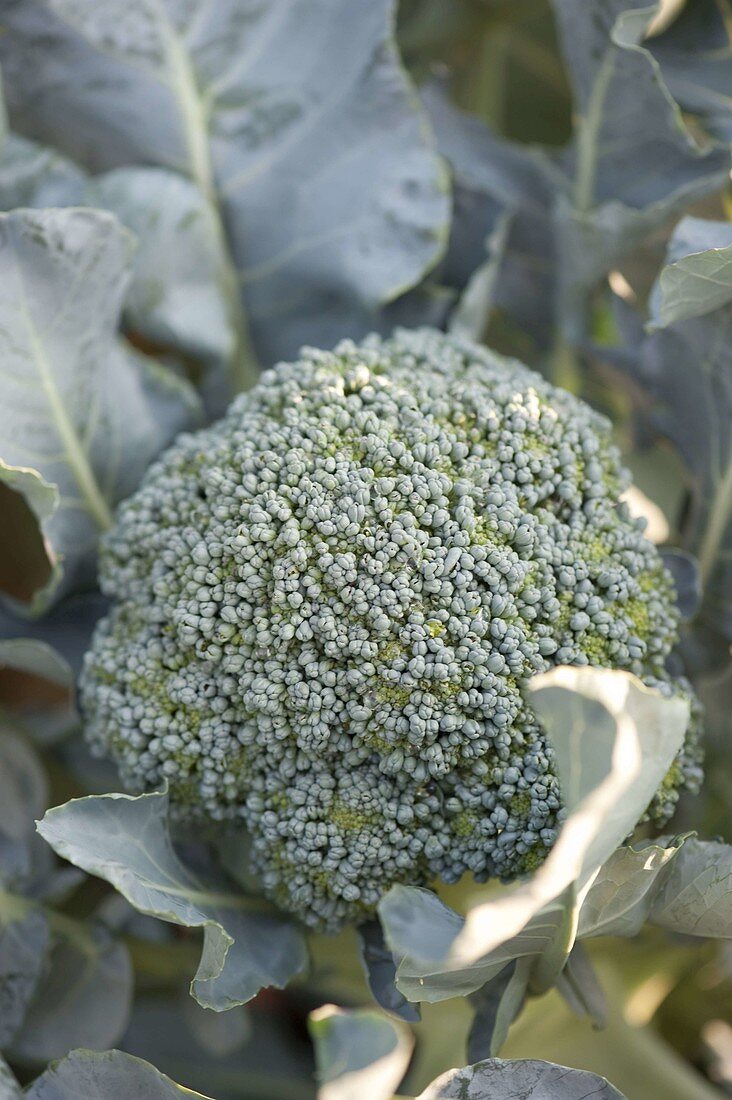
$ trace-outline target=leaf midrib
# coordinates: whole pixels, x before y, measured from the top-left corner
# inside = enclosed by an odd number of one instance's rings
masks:
[[[111,510],[100,489],[90,462],[56,385],[53,368],[42,338],[38,332],[29,307],[25,281],[19,263],[16,258],[16,274],[20,289],[20,309],[22,322],[26,333],[31,354],[49,410],[51,421],[55,426],[68,465],[80,490],[86,508],[99,527],[105,531],[113,525]]]

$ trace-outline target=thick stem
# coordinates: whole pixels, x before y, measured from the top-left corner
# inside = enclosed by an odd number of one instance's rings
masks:
[[[47,908],[37,901],[0,889],[0,913],[6,921],[22,920],[34,910],[42,910],[52,931],[73,943],[82,954],[93,957],[99,954],[99,946],[95,939],[89,926],[83,921]]]
[[[597,151],[605,104],[614,70],[614,50],[610,49],[605,55],[592,88],[585,114],[581,117],[578,129],[577,152],[577,162],[574,192],[574,206],[579,213],[585,213],[591,209],[594,203],[597,161]]]
[[[550,359],[551,379],[555,385],[574,394],[580,394],[582,383],[582,374],[576,350],[560,335],[556,343]]]
[[[699,548],[698,556],[700,576],[703,586],[709,580],[718,556],[726,530],[732,518],[732,457],[720,482],[709,510],[709,521]]]

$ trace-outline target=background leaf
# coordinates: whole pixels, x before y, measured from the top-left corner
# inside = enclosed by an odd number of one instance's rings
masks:
[[[309,1015],[309,1027],[314,1041],[320,1086],[318,1092],[318,1100],[359,1100],[367,1095],[370,1100],[390,1100],[404,1074],[412,1052],[413,1040],[405,1027],[372,1010],[342,1010],[332,1005],[326,1005]]]
[[[2,897],[0,901],[0,1046],[4,1051],[9,1046],[23,1024],[34,993],[40,981],[45,963],[49,937],[48,924],[42,912],[35,910],[18,912],[9,899]]]
[[[34,994],[27,1005],[22,1026],[9,1048],[14,1060],[37,1065],[59,1057],[83,1041],[96,1048],[106,1048],[121,1039],[128,1020],[133,992],[131,965],[126,948],[112,939],[105,929],[91,925],[78,935],[69,927],[65,934],[57,935]]]
[[[650,42],[649,47],[660,65],[666,82],[671,92],[683,108],[700,119],[708,130],[721,141],[732,143],[732,42],[725,22],[730,16],[729,0],[695,0],[684,5],[678,16],[664,33]]]

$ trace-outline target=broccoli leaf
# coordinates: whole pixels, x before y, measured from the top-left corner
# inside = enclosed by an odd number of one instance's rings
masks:
[[[327,1004],[310,1014],[308,1023],[315,1047],[317,1070],[319,1081],[318,1100],[360,1100],[367,1095],[370,1100],[390,1100],[406,1071],[414,1044],[408,1028],[371,1009],[345,1010]]]
[[[111,215],[92,210],[23,210],[0,216],[0,276],[4,290],[0,303],[0,345],[4,374],[3,403],[0,412],[0,478],[25,497],[41,528],[53,568],[51,579],[30,601],[29,610],[36,614],[68,591],[89,583],[99,532],[110,524],[113,503],[130,493],[157,452],[181,429],[199,416],[199,406],[191,388],[151,362],[131,353],[116,340],[115,329],[127,280],[132,239]]]
[[[707,129],[720,140],[732,143],[732,45],[725,21],[730,12],[729,0],[694,0],[694,3],[686,4],[676,19],[666,31],[649,42],[649,48],[659,63],[669,89],[684,110],[700,118]]]
[[[211,207],[194,183],[177,173],[156,168],[122,168],[90,178],[67,158],[11,133],[0,151],[0,210],[21,206],[40,208],[87,205],[111,211],[135,236],[137,245],[131,258],[132,270],[123,307],[123,319],[128,330],[161,349],[172,349],[194,359],[198,368],[204,366],[204,389],[211,412],[220,412],[231,396],[228,366],[234,351],[235,335],[231,325],[224,289],[227,260]]]
[[[732,939],[732,846],[713,841],[702,841],[692,837],[681,845],[654,897],[649,916],[650,922],[661,927],[688,935]]]
[[[47,806],[48,788],[45,775],[34,748],[21,736],[4,725],[0,730],[0,887],[9,889],[30,879],[34,865],[35,831],[34,819],[41,814]]]
[[[449,285],[462,289],[470,286],[470,292],[458,308],[456,322],[459,326],[467,312],[473,332],[486,322],[475,316],[481,284],[489,283],[484,305],[506,309],[527,335],[541,345],[550,341],[554,325],[553,292],[552,287],[556,264],[556,252],[551,209],[555,198],[556,174],[549,159],[538,150],[495,136],[480,120],[454,108],[441,85],[433,81],[420,93],[437,135],[438,147],[451,165],[454,179],[454,210],[450,241],[441,276]],[[500,277],[491,278],[491,272],[497,268]]]
[[[434,85],[423,95],[441,147],[455,174],[455,216],[444,274],[463,288],[485,256],[476,256],[476,246],[489,238],[489,258],[481,276],[474,276],[467,298],[458,308],[457,325],[466,313],[474,333],[484,326],[473,316],[480,308],[479,291],[494,269],[498,272],[490,295],[483,294],[483,304],[507,313],[523,346],[527,335],[544,351],[552,350],[558,329],[572,345],[587,341],[587,294],[607,272],[695,198],[724,186],[731,166],[727,149],[700,150],[686,129],[679,110],[663,80],[658,64],[641,42],[658,4],[637,10],[631,0],[554,0],[560,35],[574,87],[579,119],[575,139],[560,155],[545,153],[495,137],[481,122],[454,109]],[[501,216],[511,219],[498,249],[495,234]]]
[[[577,934],[580,939],[596,936],[634,936],[646,922],[685,934],[732,939],[732,847],[721,843],[681,836],[676,838],[662,837],[657,841],[618,849],[601,868],[583,902],[579,917]]]
[[[729,168],[729,159],[723,149],[702,153],[684,127],[680,112],[664,82],[657,62],[642,43],[649,25],[660,4],[654,3],[640,8],[634,0],[590,0],[553,0],[563,48],[572,81],[579,116],[574,169],[574,205],[581,212],[605,202],[617,202],[633,209],[652,209],[661,199],[670,200],[674,194],[688,202],[687,189],[697,190],[701,175],[715,168],[722,183],[724,170]]]
[[[495,977],[468,998],[476,1011],[468,1038],[467,1054],[471,1064],[496,1055],[505,1041],[511,1024],[520,1012],[525,1000],[531,965],[531,960],[525,958],[512,961]]]
[[[684,838],[677,838],[668,844],[656,843],[636,847],[628,846],[621,847],[604,863],[585,898],[579,915],[578,938],[609,935],[634,936],[648,919],[655,896],[670,872],[672,862],[677,856]]]
[[[210,205],[228,250],[227,303],[239,340],[239,382],[251,380],[241,289],[258,351],[266,362],[294,353],[303,342],[329,343],[347,332],[373,327],[372,312],[413,285],[438,261],[446,238],[449,207],[446,180],[415,95],[400,64],[393,36],[394,1],[379,0],[363,5],[317,3],[303,6],[290,0],[243,8],[220,0],[199,7],[180,0],[55,0],[12,0],[4,6],[0,60],[5,72],[10,121],[17,131],[58,147],[93,171],[136,165],[157,165],[188,175]]]
[[[465,921],[426,890],[396,885],[385,896],[378,907],[388,944],[398,957],[397,986],[411,1000],[437,1000],[477,990],[513,958],[535,956],[531,987],[537,992],[550,987],[565,962],[574,941],[574,914],[601,866],[633,828],[645,810],[681,746],[688,719],[688,706],[680,699],[663,699],[626,673],[605,670],[559,668],[531,680],[532,701],[552,743],[568,816],[546,861],[529,881],[481,904],[479,892]]]
[[[558,227],[562,261],[560,269],[560,307],[565,334],[574,341],[583,339],[586,314],[578,306],[586,289],[672,215],[700,195],[723,185],[729,171],[729,154],[723,149],[700,150],[686,129],[678,107],[664,83],[659,66],[642,42],[659,3],[637,9],[632,0],[612,0],[608,3],[580,0],[553,0],[563,47],[574,88],[579,120],[568,167],[571,184],[570,196],[560,203]]]
[[[728,429],[732,412],[732,274],[727,270],[728,228],[717,223],[688,218],[682,222],[670,248],[671,266],[662,270],[651,298],[655,305],[654,322],[658,329],[642,342],[636,355],[628,355],[623,364],[654,401],[653,420],[659,432],[674,443],[690,473],[691,505],[682,519],[683,545],[698,558],[703,594],[702,610],[708,621],[732,638],[732,438]],[[699,296],[699,281],[710,277],[714,280],[709,299],[718,305],[709,312],[698,313],[707,304]],[[666,313],[676,317],[675,323],[664,323]],[[721,247],[709,249],[714,236]],[[687,304],[700,315],[689,315]]]
[[[577,1016],[589,1016],[596,1028],[603,1028],[607,1022],[607,1004],[605,995],[588,954],[580,942],[575,942],[562,971],[556,979],[557,988]]]
[[[175,173],[153,168],[123,168],[92,178],[87,189],[86,202],[113,212],[135,235],[138,245],[133,260],[132,276],[124,302],[123,317],[127,328],[162,347],[171,347],[202,362],[207,369],[202,382],[213,411],[222,412],[230,397],[225,368],[234,353],[235,336],[227,310],[224,288],[227,261],[212,209],[193,182]]]
[[[0,149],[0,210],[7,211],[20,207],[62,207],[83,204],[87,181],[86,174],[66,157],[14,134],[8,134]]]
[[[241,894],[232,893],[226,881],[198,879],[176,856],[168,830],[168,793],[152,793],[137,797],[115,794],[76,799],[48,811],[37,829],[57,853],[85,870],[109,881],[139,911],[186,927],[202,927],[204,934],[202,957],[190,990],[200,1004],[220,1011],[248,1001],[264,986],[282,987],[306,966],[305,944],[297,930],[267,914],[252,912],[252,901]]]
[[[132,1096],[152,1100],[208,1100],[204,1095],[178,1085],[148,1063],[118,1050],[98,1052],[79,1048],[51,1066],[27,1088],[24,1094],[28,1100],[77,1100],[81,1097],[102,1097],[106,1100],[129,1100]]]
[[[43,911],[16,906],[13,899],[0,892],[0,1046],[5,1051],[22,1026],[34,994],[41,980],[46,962],[49,943],[49,929]]]
[[[68,876],[54,867],[54,857],[35,831],[34,818],[42,814],[47,804],[47,783],[35,752],[25,740],[9,729],[0,732],[0,1043],[21,1061],[34,1063],[60,1056],[83,1040],[103,1047],[120,1039],[128,1016],[132,991],[132,973],[127,951],[99,925],[86,925],[40,904],[40,899],[51,900],[68,887]]]
[[[69,691],[73,684],[72,672],[69,666],[50,645],[45,642],[30,638],[18,638],[0,642],[0,667],[9,667],[24,671],[54,683]]]
[[[191,998],[175,992],[164,996],[157,992],[138,993],[130,1025],[125,1033],[124,1050],[152,1062],[175,1080],[184,1080],[189,1088],[203,1090],[219,1100],[224,1100],[245,1081],[250,1091],[260,1090],[275,1100],[313,1100],[315,1089],[312,1081],[314,1066],[312,1047],[299,1029],[284,1026],[280,1011],[259,1011],[240,1008],[221,1015],[201,1007]],[[201,1025],[202,1018],[216,1022],[219,1038],[228,1021],[238,1021],[240,1013],[247,1013],[251,1034],[234,1049],[233,1042],[227,1052],[210,1044],[211,1022],[206,1025],[207,1038]]]
[[[463,963],[452,963],[450,956],[454,945],[464,931],[465,920],[443,903],[430,890],[396,885],[382,899],[379,909],[387,941],[398,961],[396,980],[397,987],[409,1000],[433,1002],[457,996],[468,996],[499,975],[508,964],[517,959],[533,959],[550,949],[565,918],[566,909],[563,902],[549,904],[528,919],[524,927],[489,952]]]
[[[666,266],[662,269],[651,296],[650,304],[651,314],[650,329],[660,328],[713,311],[732,302],[732,225],[688,216],[678,224],[669,243]]]
[[[491,1059],[460,1069],[453,1069],[437,1078],[416,1100],[512,1100],[519,1097],[523,1100],[624,1100],[623,1096],[603,1078],[588,1072],[537,1060],[509,1060]]]
[[[375,999],[380,1006],[410,1023],[419,1022],[420,1012],[418,1007],[406,1000],[395,986],[396,966],[393,954],[385,944],[381,926],[377,920],[371,920],[357,927],[360,954],[370,989]]]
[[[25,1063],[42,1063],[61,1056],[82,1041],[100,1049],[109,1046],[121,1039],[129,1016],[133,989],[132,966],[124,944],[114,940],[101,925],[67,923],[62,915],[53,913],[49,918],[54,940],[47,963],[24,1014],[23,1024],[9,1048],[14,1058]]]

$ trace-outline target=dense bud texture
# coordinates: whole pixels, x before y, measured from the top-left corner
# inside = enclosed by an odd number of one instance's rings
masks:
[[[560,663],[627,669],[665,692],[676,691],[664,668],[678,628],[672,583],[655,549],[618,499],[627,482],[604,418],[516,362],[429,330],[339,345],[333,353],[306,349],[301,360],[272,369],[209,430],[179,437],[121,509],[102,552],[102,585],[116,603],[96,634],[82,677],[82,700],[92,744],[113,756],[133,790],[168,782],[180,814],[242,821],[251,837],[253,860],[267,894],[307,923],[329,929],[364,916],[393,882],[454,881],[467,870],[479,878],[516,876],[538,866],[555,837],[561,802],[550,751],[522,690],[527,678]],[[672,810],[678,786],[699,781],[698,758],[693,733],[650,812],[661,820]]]

